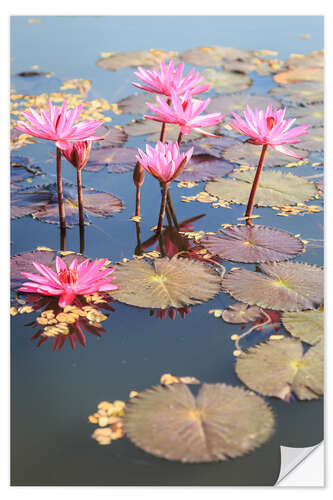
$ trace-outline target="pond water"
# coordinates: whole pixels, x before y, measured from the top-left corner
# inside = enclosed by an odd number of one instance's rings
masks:
[[[173,321],[168,317],[162,320],[149,313],[149,309],[140,309],[118,302],[113,303],[114,310],[103,324],[106,331],[100,339],[87,333],[87,347],[77,345],[74,351],[67,342],[60,352],[51,352],[51,340],[39,347],[30,340],[34,332],[29,324],[38,314],[15,316],[12,320],[11,366],[12,378],[12,485],[269,485],[274,484],[279,474],[280,462],[279,445],[308,447],[322,440],[322,400],[286,403],[274,398],[266,398],[273,409],[277,422],[276,432],[268,442],[248,455],[225,462],[201,465],[186,465],[157,458],[142,451],[125,438],[115,441],[109,446],[100,446],[91,436],[94,426],[87,421],[100,401],[127,400],[130,390],[141,391],[158,383],[163,373],[193,376],[204,382],[242,385],[234,371],[234,342],[229,338],[239,331],[239,325],[228,324],[208,313],[213,309],[224,309],[235,300],[222,292],[213,299],[193,307],[183,320],[179,315]],[[156,49],[182,51],[202,45],[217,45],[248,49],[278,50],[280,59],[285,59],[292,53],[306,53],[323,48],[323,19],[319,17],[166,17],[41,17],[40,23],[29,23],[27,17],[14,17],[11,21],[11,58],[12,87],[19,93],[32,95],[58,90],[64,81],[75,78],[86,78],[93,82],[87,99],[104,98],[113,103],[134,93],[131,83],[135,78],[132,67],[108,72],[95,65],[102,52]],[[124,209],[110,217],[90,217],[91,223],[85,230],[85,255],[91,259],[106,257],[114,262],[132,258],[137,245],[136,224],[130,220],[135,210],[135,193],[131,171],[112,175],[104,169],[98,172],[83,171],[83,185],[114,194],[123,201]],[[281,218],[271,208],[255,208],[259,224],[271,226],[296,234],[308,242],[305,253],[298,256],[297,261],[323,266],[323,212]],[[210,203],[182,202],[182,198],[204,191],[205,181],[188,190],[172,184],[171,193],[178,220],[183,221],[202,214],[202,218],[193,223],[194,231],[216,231],[224,224],[237,224],[244,213],[244,205],[233,205],[231,210],[223,207],[214,208]],[[11,238],[11,255],[32,251],[40,245],[58,250],[60,239],[58,225],[40,222],[29,216],[12,221]],[[44,177],[35,176],[29,184],[23,182],[21,187],[55,182],[54,145],[45,140],[24,146],[13,153],[32,159],[45,173]],[[160,189],[155,179],[146,175],[141,194],[141,237],[143,241],[154,235],[151,228],[156,224],[160,202]],[[305,177],[320,175],[323,170],[311,164],[323,162],[323,154],[309,153],[309,164],[278,170]],[[276,84],[271,76],[260,77],[252,72],[253,85],[245,92],[265,95]],[[79,227],[74,225],[66,234],[66,250],[80,251]],[[142,116],[107,112],[105,116],[112,116],[111,125],[123,125]],[[42,72],[53,72],[54,78],[14,76],[19,72],[32,70],[35,65]],[[64,180],[75,183],[75,169],[63,161]],[[144,148],[145,137],[129,137],[126,146]],[[262,334],[256,332],[248,344],[259,342]],[[227,272],[236,264],[224,261]],[[241,265],[255,271],[255,264]],[[315,205],[322,205],[322,200],[312,200]],[[286,156],[286,163],[294,161]]]

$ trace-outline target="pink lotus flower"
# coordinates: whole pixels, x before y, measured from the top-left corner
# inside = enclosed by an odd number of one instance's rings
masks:
[[[68,142],[68,147],[62,151],[66,159],[76,168],[80,170],[85,166],[88,161],[90,153],[92,141],[91,140],[87,141],[78,141],[72,144]]]
[[[167,183],[175,179],[180,174],[191,157],[193,152],[193,147],[185,153],[180,153],[179,144],[170,142],[166,144],[158,141],[154,149],[150,145],[146,145],[146,153],[139,149],[138,148],[139,155],[135,156],[142,167],[161,182]]]
[[[56,257],[56,272],[49,267],[35,262],[32,263],[41,276],[25,272],[20,273],[32,281],[25,282],[19,291],[39,294],[60,296],[58,304],[61,308],[71,304],[77,295],[92,294],[90,293],[116,290],[120,286],[111,284],[114,278],[109,275],[115,270],[112,267],[104,270],[101,269],[108,259],[95,260],[90,263],[88,258],[78,265],[77,260],[73,260],[68,268],[61,258]]]
[[[19,125],[15,127],[22,132],[32,136],[53,141],[59,149],[67,149],[69,141],[99,140],[102,137],[94,137],[95,130],[104,122],[93,120],[80,122],[74,125],[80,114],[82,109],[82,104],[71,110],[67,110],[67,101],[64,102],[61,108],[54,105],[49,100],[49,111],[42,110],[40,116],[34,109],[30,108],[31,114],[24,112],[21,114],[30,122],[29,124],[22,121],[18,121]]]
[[[268,145],[280,152],[299,159],[302,158],[289,149],[284,146],[284,144],[293,144],[301,142],[298,137],[308,133],[309,125],[304,125],[291,128],[296,119],[284,119],[286,109],[276,110],[270,104],[265,111],[256,109],[253,111],[248,105],[244,115],[245,120],[241,118],[238,114],[232,112],[234,119],[229,125],[235,130],[242,134],[250,137],[249,142],[256,145]]]
[[[160,72],[156,69],[148,70],[138,66],[138,71],[133,73],[146,85],[134,82],[133,85],[139,88],[147,91],[165,95],[169,98],[171,97],[171,91],[173,91],[179,96],[183,95],[187,90],[193,95],[204,92],[210,89],[211,85],[207,84],[199,85],[203,78],[198,72],[196,74],[194,67],[184,78],[183,75],[184,63],[182,62],[176,69],[173,60],[171,60],[167,67],[164,61],[160,63]]]
[[[223,115],[219,113],[214,113],[201,116],[200,115],[206,108],[210,102],[209,98],[203,101],[192,98],[191,94],[188,90],[181,99],[174,90],[171,90],[171,106],[168,105],[164,99],[159,96],[156,99],[159,106],[152,105],[151,103],[146,103],[148,107],[159,116],[145,115],[144,118],[154,120],[154,121],[178,124],[183,135],[190,135],[193,129],[200,133],[207,136],[216,137],[216,135],[206,132],[199,127],[208,127],[216,125],[223,119]]]

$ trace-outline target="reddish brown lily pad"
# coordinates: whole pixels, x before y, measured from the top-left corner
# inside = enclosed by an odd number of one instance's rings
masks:
[[[262,312],[260,308],[256,306],[249,306],[248,304],[240,303],[231,304],[227,309],[225,309],[222,314],[222,317],[225,322],[238,324],[241,323],[246,323],[254,321],[258,319],[262,316]]]

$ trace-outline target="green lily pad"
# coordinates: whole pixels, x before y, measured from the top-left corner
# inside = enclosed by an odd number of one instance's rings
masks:
[[[220,112],[225,115],[231,115],[232,112],[239,114],[246,110],[246,106],[249,105],[253,109],[257,108],[260,109],[266,109],[270,103],[274,108],[281,108],[281,103],[275,99],[269,96],[262,95],[246,94],[235,94],[233,95],[212,97],[209,105],[206,109],[206,112],[209,113]]]
[[[261,264],[261,268],[263,272],[255,272],[240,268],[233,269],[223,277],[222,284],[222,289],[236,299],[251,305],[257,305],[265,309],[270,309],[282,311],[299,311],[309,309],[313,309],[322,304],[323,300],[323,269],[306,263],[285,261],[287,262]]]
[[[203,84],[204,83],[212,85],[215,91],[222,94],[226,93],[230,93],[239,92],[247,89],[251,86],[253,82],[251,78],[243,74],[225,71],[217,71],[213,69],[207,69],[203,72],[204,76]]]
[[[315,104],[304,107],[291,107],[287,108],[286,114],[286,118],[296,118],[297,122],[294,124],[301,125],[310,125],[313,127],[323,127],[324,113],[323,104]],[[308,134],[302,138],[307,143]],[[307,149],[304,144],[302,139],[302,148]]]
[[[253,390],[263,395],[277,397],[289,401],[291,393],[295,394],[298,399],[305,400],[318,399],[323,393],[323,347],[320,343],[309,349],[304,356],[302,343],[296,339],[286,338],[279,340],[272,340],[250,348],[238,357],[235,369],[240,380]]]
[[[304,245],[301,240],[290,233],[273,228],[257,225],[252,226],[242,225],[235,225],[223,229],[216,234],[209,234],[200,240],[200,244],[212,254],[217,255],[223,259],[230,260],[235,262],[254,263],[287,260],[295,257],[304,250]]]
[[[214,46],[208,47],[199,47],[183,52],[180,57],[185,62],[197,66],[204,66],[219,67],[228,62],[244,62],[251,63],[254,59],[253,54],[249,51],[230,47]]]
[[[322,152],[324,149],[324,131],[323,127],[316,127],[318,128],[311,129],[308,134],[305,135],[301,143],[295,144],[294,146],[297,150],[299,145],[308,151],[315,152]]]
[[[295,83],[291,85],[279,86],[275,87],[268,92],[275,97],[282,98],[283,102],[290,104],[296,104],[305,105],[319,103],[323,102],[324,94],[324,89],[322,83],[314,82],[302,82],[298,83]]]
[[[97,61],[97,66],[103,69],[114,71],[129,67],[138,67],[136,66],[151,67],[158,66],[162,60],[168,60],[177,56],[177,52],[165,52],[159,49],[152,49],[145,51],[133,51],[114,53],[106,57],[103,57]]]
[[[315,185],[307,179],[287,173],[271,170],[264,170],[261,175],[259,185],[256,194],[255,203],[257,206],[268,207],[290,205],[295,205],[312,199],[317,193],[317,189]],[[241,172],[234,172],[230,174],[232,179],[227,178],[217,179],[210,181],[206,184],[205,189],[210,195],[219,197],[224,200],[240,204],[247,204],[252,186],[255,173],[254,169]]]
[[[233,303],[228,308],[223,311],[222,315],[222,319],[226,322],[235,324],[252,322],[258,319],[262,316],[262,312],[260,308],[256,306],[249,306],[248,304],[240,303]]]
[[[248,142],[245,142],[240,145],[231,146],[225,150],[222,156],[227,160],[233,163],[255,167],[258,165],[262,149],[261,146],[254,145]],[[275,150],[271,147],[268,147],[264,162],[264,166],[267,167],[283,166],[291,161],[291,157]],[[302,149],[306,136],[304,136],[299,144],[299,148],[295,150],[295,145],[288,145],[288,148],[304,158],[308,156],[309,152]]]
[[[154,259],[151,263],[144,260],[132,260],[125,263],[116,264],[114,274],[117,283],[121,289],[112,292],[112,296],[120,302],[139,307],[166,309],[170,307],[179,308],[193,304],[198,304],[209,300],[219,293],[221,286],[221,279],[218,273],[210,266],[201,262],[183,258],[165,258]]]
[[[300,339],[301,340],[310,344],[314,344],[323,339],[324,331],[324,312],[321,310],[305,310],[307,311],[293,312],[286,312],[282,314],[281,319],[284,327],[291,335]]]
[[[146,390],[130,400],[125,409],[124,422],[124,430],[131,441],[146,452],[171,460],[193,463],[213,462],[241,456],[262,445],[271,437],[274,427],[274,417],[272,411],[262,398],[240,387],[234,387],[223,384],[203,384],[196,399],[186,384],[174,384],[166,387],[158,386]]]

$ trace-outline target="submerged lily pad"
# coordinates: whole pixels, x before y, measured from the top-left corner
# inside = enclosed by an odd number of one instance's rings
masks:
[[[320,50],[306,54],[291,54],[286,61],[286,65],[291,69],[306,68],[313,68],[317,67],[322,68],[324,67],[324,51]]]
[[[261,155],[262,147],[246,142],[239,145],[235,145],[230,147],[225,150],[222,156],[228,161],[248,166],[257,167]],[[290,157],[273,149],[272,147],[268,147],[264,163],[264,167],[269,167],[282,166],[290,162]],[[288,148],[304,158],[308,157],[308,152],[302,149],[295,149],[295,145],[288,145]],[[299,143],[299,148],[303,147],[304,139],[303,137],[301,143]]]
[[[246,323],[254,321],[258,319],[263,315],[260,308],[256,306],[249,306],[248,304],[240,303],[231,304],[227,309],[225,309],[222,314],[222,317],[225,322],[237,324],[242,323]]]
[[[151,120],[146,119],[142,120],[133,120],[130,124],[125,125],[124,129],[126,133],[130,136],[137,136],[148,135],[147,140],[150,142],[157,142],[160,138],[162,124],[158,122]],[[165,141],[176,141],[178,137],[179,133],[179,126],[174,124],[166,124],[166,130]],[[185,142],[192,140],[196,138],[202,138],[202,134],[193,130],[191,134],[183,136],[182,141]],[[217,127],[206,127],[205,130],[212,133],[215,133]]]
[[[212,254],[217,255],[223,259],[230,260],[235,262],[254,263],[287,260],[295,257],[304,250],[304,245],[301,240],[290,233],[273,228],[257,225],[251,226],[241,225],[227,227],[216,234],[209,234],[200,240],[200,244]]]
[[[142,115],[147,114],[148,110],[150,113],[150,110],[146,104],[146,102],[155,103],[156,98],[156,94],[152,93],[152,94],[146,92],[141,94],[133,95],[127,97],[121,100],[117,103],[119,108],[123,113],[138,114]]]
[[[125,263],[120,263],[115,266],[114,277],[121,289],[112,292],[112,296],[120,302],[139,307],[166,309],[170,307],[179,308],[192,304],[198,304],[207,301],[212,298],[221,290],[221,279],[218,273],[208,265],[197,261],[175,257],[170,259],[166,257],[155,259],[151,263],[144,260],[132,260]]]
[[[319,68],[299,68],[292,70],[276,74],[273,78],[275,82],[285,84],[292,84],[306,81],[315,82],[322,82],[324,77],[324,73],[323,69]]]
[[[301,143],[295,144],[294,146],[297,150],[299,145],[303,148],[309,151],[314,152],[320,152],[324,150],[324,129],[321,127],[316,127],[318,128],[311,129],[308,134],[305,135]]]
[[[11,182],[19,182],[26,181],[37,175],[42,175],[43,173],[41,169],[37,165],[32,164],[31,159],[26,157],[15,155],[11,155],[10,161],[11,171],[10,176]]]
[[[323,300],[323,269],[306,263],[286,261],[288,262],[272,263],[262,264],[261,268],[263,272],[255,272],[240,268],[233,269],[225,275],[222,281],[222,288],[236,299],[251,305],[257,305],[264,308],[282,311],[299,311],[309,309],[313,309],[322,304]]]
[[[222,384],[203,384],[196,399],[186,384],[174,384],[166,387],[158,386],[146,390],[130,400],[125,409],[124,422],[124,429],[127,435],[137,446],[150,453],[171,460],[193,463],[213,462],[241,456],[260,446],[268,440],[273,433],[274,425],[274,417],[272,411],[262,398],[240,387],[235,387]]]
[[[310,344],[314,344],[323,339],[324,331],[324,312],[321,310],[307,310],[309,311],[291,312],[286,312],[282,314],[281,319],[284,327],[291,335],[300,339],[301,340]]]
[[[59,223],[57,188],[57,184],[46,184],[48,185],[34,186],[21,190],[15,193],[14,204],[14,208],[22,206],[30,207],[30,212],[33,217],[44,222],[51,223]],[[104,217],[121,211],[123,206],[121,200],[111,194],[89,188],[83,188],[83,200],[85,216],[85,220],[89,221],[88,215]],[[77,191],[76,186],[68,183],[63,183],[63,190],[66,218],[66,223],[70,225],[79,223],[78,214]]]
[[[181,174],[177,177],[176,181],[185,181],[196,182],[205,181],[219,177],[223,177],[232,171],[234,167],[231,163],[225,160],[211,156],[207,154],[201,154],[199,155],[194,155],[186,166]]]
[[[220,96],[212,97],[209,105],[206,109],[205,112],[209,113],[220,112],[225,115],[231,115],[232,112],[241,113],[246,110],[246,106],[249,105],[253,109],[257,108],[260,109],[266,109],[270,103],[274,108],[281,108],[281,103],[275,99],[269,96],[264,95],[244,94],[234,94],[236,95]]]
[[[138,67],[136,66],[151,67],[157,66],[164,60],[168,60],[177,56],[177,52],[168,52],[158,49],[151,49],[146,51],[133,51],[114,53],[110,53],[108,57],[103,57],[97,61],[97,66],[103,69],[114,71],[129,67]]]
[[[222,94],[226,93],[230,93],[239,92],[245,90],[251,86],[253,82],[251,78],[243,74],[225,71],[217,71],[212,69],[208,69],[204,71],[204,78],[203,83],[212,85],[215,91]]]
[[[297,122],[294,125],[310,125],[313,127],[323,127],[324,113],[324,109],[322,104],[317,104],[304,107],[291,107],[287,108],[286,114],[286,118],[296,118]],[[307,143],[308,134],[302,138],[302,147],[306,148],[303,143],[303,139]]]
[[[315,185],[307,179],[288,173],[270,170],[264,170],[261,175],[259,185],[256,193],[255,204],[258,206],[266,207],[290,205],[295,205],[309,200],[317,194],[317,189]],[[254,169],[246,171],[230,173],[232,179],[226,178],[213,180],[207,183],[205,189],[210,195],[215,196],[227,201],[247,205],[255,173]]]
[[[280,340],[271,340],[248,349],[245,354],[239,356],[236,363],[236,372],[239,378],[250,388],[266,396],[277,397],[289,401],[292,392],[300,399],[305,400],[318,399],[323,393],[323,346],[319,343],[310,349],[303,355],[302,343],[296,339],[285,338]]]
[[[279,86],[275,87],[269,91],[269,94],[279,98],[281,97],[283,101],[287,103],[304,105],[311,104],[319,103],[323,102],[324,94],[324,89],[322,83],[312,82],[302,82],[284,86]]]
[[[120,146],[127,141],[128,137],[124,130],[113,127],[105,126],[107,125],[102,125],[96,130],[95,135],[99,137],[105,136],[103,140],[98,141],[94,141],[94,145],[97,144],[101,148]]]
[[[213,46],[206,47],[199,47],[185,51],[181,55],[182,60],[187,63],[198,66],[206,66],[219,67],[228,62],[244,62],[251,63],[254,59],[253,54],[249,51],[244,50],[231,47]]]
[[[133,169],[137,161],[136,159],[137,149],[126,147],[104,147],[102,148],[96,148],[91,151],[90,157],[85,169],[88,171],[99,171],[104,168],[107,168],[108,172],[113,173],[122,173]]]

